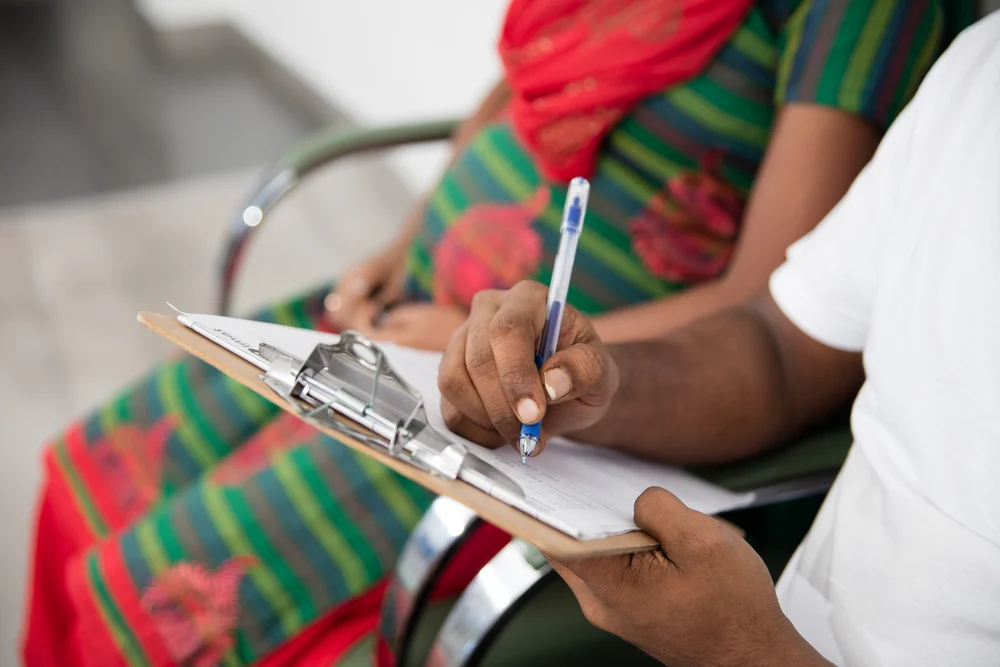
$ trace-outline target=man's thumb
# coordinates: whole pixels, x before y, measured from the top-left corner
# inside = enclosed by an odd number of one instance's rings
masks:
[[[650,487],[639,496],[634,505],[634,519],[638,527],[659,542],[664,553],[673,561],[683,560],[688,550],[695,546],[704,532],[706,523],[711,521],[711,518],[686,506],[673,494],[659,487]]]

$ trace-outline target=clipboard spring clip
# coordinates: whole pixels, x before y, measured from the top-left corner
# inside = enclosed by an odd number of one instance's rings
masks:
[[[332,428],[351,438],[388,451],[392,456],[405,459],[425,470],[453,480],[457,477],[467,453],[466,447],[442,436],[428,426],[422,396],[395,372],[380,349],[365,337],[355,332],[348,331],[341,334],[338,343],[317,345],[304,362],[272,346],[261,345],[260,354],[270,360],[270,368],[260,379],[289,402],[300,416],[308,421]],[[357,428],[335,417],[335,413],[364,428]]]

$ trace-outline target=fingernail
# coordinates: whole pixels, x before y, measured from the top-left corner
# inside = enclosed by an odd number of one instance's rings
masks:
[[[540,415],[540,410],[536,402],[529,398],[523,398],[517,405],[517,412],[519,420],[525,424],[532,424],[536,422]]]
[[[557,400],[569,394],[572,389],[571,380],[567,372],[561,368],[555,368],[545,372],[544,377],[544,383],[547,394],[551,400]]]

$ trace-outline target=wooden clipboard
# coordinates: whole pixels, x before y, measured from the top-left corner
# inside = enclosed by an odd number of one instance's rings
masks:
[[[655,549],[659,544],[645,533],[637,531],[596,540],[577,540],[505,504],[463,481],[443,479],[425,472],[389,455],[338,432],[332,428],[316,427],[347,446],[372,458],[439,495],[447,496],[465,505],[484,519],[516,537],[531,543],[544,553],[566,560],[641,552]],[[287,411],[292,412],[291,407],[258,378],[261,371],[248,362],[231,353],[181,324],[175,316],[143,312],[137,318],[140,323]]]

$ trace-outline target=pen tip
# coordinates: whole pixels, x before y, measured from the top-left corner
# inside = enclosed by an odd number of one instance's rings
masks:
[[[522,465],[525,465],[527,460],[527,457],[523,455],[522,455],[521,459]]]

